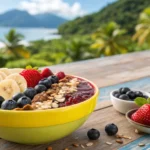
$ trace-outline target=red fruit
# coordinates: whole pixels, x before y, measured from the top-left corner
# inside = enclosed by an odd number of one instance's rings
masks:
[[[49,68],[48,68],[46,68],[42,70],[41,74],[42,78],[46,78],[54,74],[53,73]]]
[[[131,117],[132,120],[139,123],[150,126],[150,104],[146,104],[144,105],[137,110]]]
[[[60,80],[64,78],[66,76],[64,72],[58,72],[56,75],[59,79]]]
[[[27,86],[30,87],[35,87],[41,79],[41,75],[37,70],[33,69],[27,69],[23,70],[20,74],[21,75],[24,77],[27,82]]]

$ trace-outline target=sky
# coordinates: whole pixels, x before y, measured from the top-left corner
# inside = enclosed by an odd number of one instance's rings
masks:
[[[99,10],[108,4],[113,2],[117,0],[3,0],[0,5],[0,13],[2,13],[11,9],[15,9],[14,8],[28,11],[31,14],[47,13],[47,12],[56,14],[65,18],[69,18],[71,19],[79,16],[83,16],[87,14],[95,12]]]

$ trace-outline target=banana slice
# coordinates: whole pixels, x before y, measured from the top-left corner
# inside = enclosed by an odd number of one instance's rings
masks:
[[[19,73],[20,73],[25,69],[21,68],[12,68],[14,69],[10,69],[8,70],[12,73],[10,74]]]
[[[7,75],[3,72],[1,70],[0,72],[0,77],[1,75],[2,79],[5,79]]]
[[[6,79],[0,82],[0,96],[1,96],[6,100],[8,100],[12,98],[13,96],[14,95],[20,92],[20,89],[17,83],[12,79]]]
[[[0,71],[6,74],[7,76],[11,74],[11,73],[8,68],[0,68]]]
[[[13,73],[15,74],[12,74],[6,77],[6,79],[11,79],[15,80],[19,87],[21,92],[24,92],[27,87],[27,83],[24,77],[17,73]]]

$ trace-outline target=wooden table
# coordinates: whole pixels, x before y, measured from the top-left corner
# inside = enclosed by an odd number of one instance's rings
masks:
[[[64,150],[66,147],[70,150],[82,150],[80,143],[85,146],[85,150],[113,150],[117,149],[124,150],[140,150],[143,148],[137,147],[138,143],[143,142],[147,145],[142,149],[146,149],[150,148],[150,135],[138,134],[134,132],[135,129],[129,124],[125,118],[125,116],[115,111],[110,102],[108,98],[107,100],[100,102],[97,106],[95,110],[86,123],[80,128],[69,136],[55,142],[42,145],[35,146],[31,146],[12,143],[6,141],[2,139],[0,141],[0,150],[45,150],[49,146],[53,147],[53,150]],[[84,77],[95,82],[98,86],[100,88],[107,86],[113,85],[121,83],[146,77],[150,77],[150,51],[143,51],[145,52],[131,53],[133,54],[120,55],[116,56],[90,60],[67,64],[63,65],[52,66],[51,69],[55,71],[59,71],[62,70],[69,74],[72,74]],[[123,144],[115,143],[116,137],[112,136],[113,137],[107,136],[104,130],[105,125],[112,122],[117,124],[119,128],[119,133],[130,137],[133,139],[123,139]],[[89,142],[86,135],[88,130],[92,128],[100,129],[101,135],[99,141],[94,141],[92,146],[88,147],[85,145]],[[143,88],[150,91],[150,87],[146,84]],[[72,147],[73,142],[79,144],[79,147]],[[106,142],[111,142],[113,145],[107,145]]]

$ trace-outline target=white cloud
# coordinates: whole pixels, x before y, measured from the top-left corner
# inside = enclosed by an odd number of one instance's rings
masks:
[[[69,18],[73,18],[78,16],[82,16],[86,14],[86,13],[81,7],[80,3],[76,2],[72,5],[67,4],[69,3],[62,1],[64,0],[33,0],[27,1],[25,0],[20,2],[19,9],[27,10],[30,14],[34,14],[45,13],[49,12],[50,13],[55,13],[55,14],[63,16]]]

